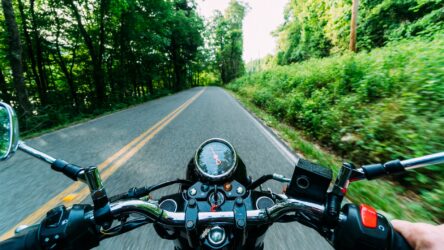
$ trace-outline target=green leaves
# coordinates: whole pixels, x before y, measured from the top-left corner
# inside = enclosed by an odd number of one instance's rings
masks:
[[[305,135],[358,164],[363,164],[386,161],[390,159],[415,157],[444,150],[444,83],[444,34],[438,35],[431,41],[427,38],[418,38],[410,41],[394,42],[384,48],[376,49],[369,53],[363,53],[310,60],[288,66],[280,66],[239,78],[227,86],[238,93],[279,120],[304,131]],[[430,202],[438,200],[436,194],[443,200],[442,192],[438,191],[444,178],[443,166],[435,168],[431,167],[397,179],[406,187],[417,193],[429,211],[442,220],[442,216],[437,215]],[[353,140],[343,140],[343,138],[353,138]]]
[[[242,57],[243,48],[242,25],[248,6],[236,0],[232,0],[229,5],[224,14],[216,12],[208,27],[209,31],[208,40],[210,48],[214,54],[216,67],[219,71],[222,82],[225,84],[240,76],[244,73],[244,65]]]
[[[279,65],[285,65],[313,58],[325,57],[331,55],[343,53],[348,50],[349,44],[351,5],[351,0],[337,0],[333,1],[321,0],[292,0],[287,6],[285,14],[285,23],[274,32],[279,39],[278,46],[277,61]],[[383,46],[392,41],[418,36],[432,36],[444,29],[444,9],[442,5],[443,0],[360,0],[358,27],[358,50],[361,51]]]

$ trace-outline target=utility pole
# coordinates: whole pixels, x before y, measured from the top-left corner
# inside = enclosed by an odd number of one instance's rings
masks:
[[[359,0],[352,0],[352,12],[350,30],[350,40],[349,49],[354,52],[358,51],[357,50],[356,43],[356,37],[357,21],[359,4]]]

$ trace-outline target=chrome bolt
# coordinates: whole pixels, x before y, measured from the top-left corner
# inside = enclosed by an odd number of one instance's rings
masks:
[[[245,190],[241,187],[238,187],[236,190],[236,191],[238,194],[242,194],[244,191]]]
[[[187,220],[186,226],[188,229],[192,229],[194,226],[194,222],[190,220],[188,222]]]
[[[189,192],[190,195],[192,196],[196,195],[197,191],[195,188],[191,188]]]
[[[245,225],[245,221],[242,219],[240,219],[235,222],[237,222],[237,226],[241,228],[243,228]]]
[[[225,240],[226,235],[224,229],[218,226],[214,226],[216,227],[211,228],[208,235],[208,239],[211,245],[214,246],[220,246]]]

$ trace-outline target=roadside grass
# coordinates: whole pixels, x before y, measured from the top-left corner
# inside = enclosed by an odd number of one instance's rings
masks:
[[[438,220],[433,214],[425,210],[422,204],[414,193],[406,191],[396,183],[386,179],[379,180],[355,182],[351,184],[348,190],[347,198],[354,203],[361,203],[368,204],[385,213],[391,219],[397,218],[412,221],[418,221],[432,223]],[[251,112],[264,122],[268,126],[272,128],[284,141],[288,142],[291,147],[304,158],[331,169],[336,177],[342,162],[341,158],[326,149],[321,147],[305,138],[302,133],[289,125],[280,121],[272,115],[259,108],[248,98],[238,93],[227,90],[234,96]],[[408,192],[408,197],[405,195],[399,195],[403,192]],[[253,89],[253,86],[248,87]]]

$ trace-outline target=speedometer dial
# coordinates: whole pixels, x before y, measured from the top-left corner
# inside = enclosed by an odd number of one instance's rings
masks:
[[[237,165],[237,158],[236,153],[232,145],[226,141],[222,139],[215,138],[206,141],[200,146],[196,152],[195,158],[195,162],[198,172],[204,177],[209,178],[215,180],[219,180],[230,176],[234,171]]]

